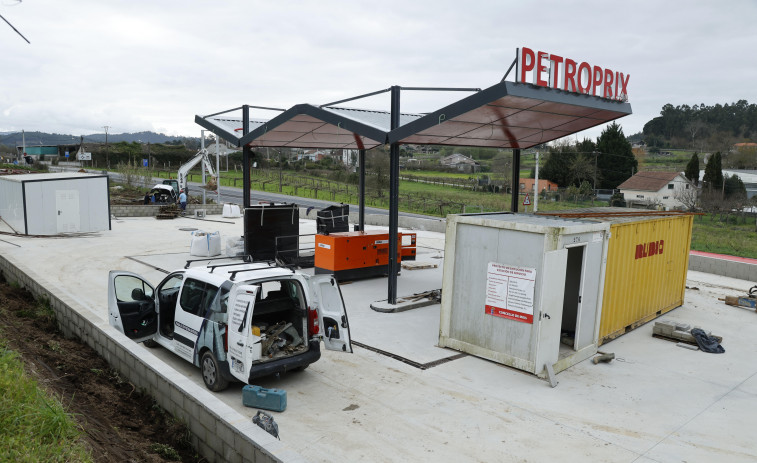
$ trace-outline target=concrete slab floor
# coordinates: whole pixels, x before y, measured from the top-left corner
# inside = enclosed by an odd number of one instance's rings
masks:
[[[560,384],[554,389],[534,376],[468,355],[424,370],[358,346],[351,355],[324,351],[321,359],[303,372],[260,380],[259,385],[287,389],[289,409],[275,415],[283,442],[312,461],[544,461],[559,458],[563,461],[653,462],[712,461],[757,461],[752,431],[757,423],[757,314],[753,311],[726,306],[716,298],[743,293],[754,283],[690,271],[688,285],[685,305],[661,317],[702,327],[724,337],[725,355],[715,355],[678,348],[674,343],[651,337],[652,322],[600,347],[601,351],[614,352],[617,359],[608,364],[580,363],[557,375]],[[189,258],[189,228],[220,232],[223,238],[242,235],[242,219],[222,219],[224,223],[182,218],[163,222],[152,218],[114,219],[111,231],[75,238],[37,238],[0,236],[0,253],[30,268],[55,291],[67,295],[105,320],[107,316],[107,274],[110,269],[132,270],[157,284],[165,274],[154,267],[171,270]],[[369,309],[371,302],[386,298],[386,279],[372,279],[342,285],[354,339],[421,364],[453,356],[456,352],[436,347],[439,322],[439,305],[386,315]],[[438,269],[403,271],[399,279],[399,296],[440,288],[443,259],[437,259]],[[186,377],[202,386],[200,371],[161,348],[150,350],[174,369],[177,378]],[[444,235],[418,231],[419,260],[443,256]],[[241,384],[214,396],[251,418],[257,410],[241,406]],[[301,234],[315,231],[313,221],[301,220]]]

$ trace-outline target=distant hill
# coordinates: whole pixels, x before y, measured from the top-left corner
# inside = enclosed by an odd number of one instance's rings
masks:
[[[128,142],[149,143],[153,144],[157,143],[186,142],[191,145],[195,146],[199,144],[199,138],[169,136],[164,134],[147,131],[142,132],[114,134],[109,133],[107,138],[109,143],[115,143],[123,141]],[[27,146],[44,145],[68,145],[79,144],[80,138],[78,135],[74,135],[38,132],[25,132],[25,141]],[[22,142],[22,132],[15,132],[0,134],[0,143],[10,147],[21,146]],[[105,143],[105,133],[99,133],[84,136],[85,143]]]

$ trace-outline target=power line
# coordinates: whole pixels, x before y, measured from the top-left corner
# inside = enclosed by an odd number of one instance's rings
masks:
[[[1,15],[0,14],[0,18],[4,21],[20,36],[29,44],[30,44],[30,41],[19,31],[6,19]]]

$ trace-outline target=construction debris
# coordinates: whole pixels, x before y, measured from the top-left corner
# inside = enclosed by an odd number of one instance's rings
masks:
[[[757,309],[757,285],[750,288],[746,296],[727,296],[724,298],[719,298],[719,300],[724,301],[726,305]]]
[[[426,298],[436,303],[441,303],[441,289],[436,290],[432,290],[420,293],[412,294],[414,295],[404,297],[399,299],[397,303],[406,302],[415,302],[421,299]]]
[[[417,270],[422,269],[437,268],[438,264],[427,262],[407,261],[403,261],[401,264],[402,268],[408,270]]]
[[[601,362],[608,363],[612,361],[615,357],[615,353],[599,353],[600,355],[595,356],[592,360],[593,364],[597,364]]]
[[[157,215],[156,216],[157,219],[174,219],[181,215],[182,211],[176,204],[170,204],[165,206],[161,206]]]
[[[719,344],[723,338],[719,336],[713,336],[710,331],[705,331],[697,327],[692,327],[688,324],[666,320],[655,322],[653,329],[653,337],[659,338],[678,343],[683,343],[696,346],[701,347],[698,343],[696,338],[692,332],[697,332],[694,330],[700,330],[703,334]]]

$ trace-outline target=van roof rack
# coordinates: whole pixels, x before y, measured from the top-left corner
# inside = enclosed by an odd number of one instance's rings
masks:
[[[235,281],[235,278],[238,273],[255,271],[272,269],[273,268],[280,268],[289,270],[293,273],[295,273],[295,270],[289,267],[279,265],[276,261],[272,261],[263,261],[251,262],[254,263],[264,263],[268,265],[266,267],[262,267],[250,269],[245,269],[233,270],[229,272],[231,281]]]
[[[240,263],[231,263],[213,266],[209,265],[206,267],[213,268],[218,267],[226,265],[239,265],[252,262],[252,258],[248,254],[243,256],[227,256],[214,258],[196,259],[187,260],[184,269],[188,269],[192,263],[199,262],[207,262],[221,260],[237,259],[241,259],[244,261]]]

